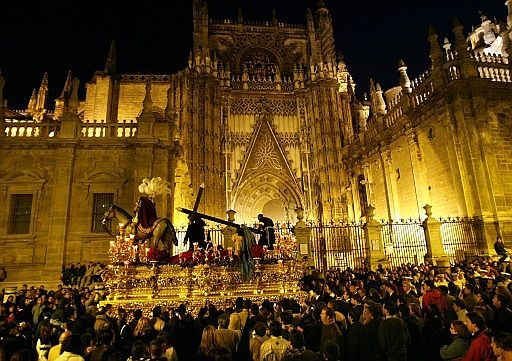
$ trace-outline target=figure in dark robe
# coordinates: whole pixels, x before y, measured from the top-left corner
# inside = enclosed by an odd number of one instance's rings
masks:
[[[274,250],[275,239],[274,222],[268,217],[263,216],[263,214],[258,214],[259,225],[257,229],[259,234],[261,235],[258,242],[258,245],[263,246],[267,246],[269,250]]]
[[[205,230],[206,224],[202,218],[195,216],[191,215],[189,218],[189,225],[186,232],[184,240],[184,246],[189,242],[189,250],[194,250],[194,243],[197,243],[199,248],[206,249],[207,243],[207,239],[209,238],[209,234],[207,235]]]

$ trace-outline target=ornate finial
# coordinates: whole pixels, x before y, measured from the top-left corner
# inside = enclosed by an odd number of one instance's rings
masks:
[[[73,79],[72,76],[72,71],[70,70],[69,69],[68,73],[63,89],[61,93],[60,98],[65,99],[67,95],[70,92],[72,84]]]
[[[403,89],[408,93],[412,92],[411,86],[410,88],[411,83],[407,73],[407,67],[402,59],[400,59],[398,65],[398,69],[400,77],[400,84]]]
[[[145,90],[146,88],[145,96],[143,102],[143,113],[150,112],[152,112],[153,108],[153,102],[151,96],[151,89],[152,85],[151,78],[147,77],[146,83]]]
[[[317,0],[317,8],[320,9],[326,8],[325,1],[326,0]]]
[[[424,209],[428,219],[429,218],[433,215],[431,214],[433,214],[431,208],[432,210],[432,206],[428,204],[427,204],[422,208]]]
[[[78,109],[79,102],[78,97],[78,91],[80,82],[79,79],[75,77],[72,81],[71,89],[71,93],[70,97],[68,101],[68,108],[69,112],[74,113],[76,113]]]
[[[33,89],[28,105],[27,109],[29,113],[33,115],[36,109],[37,95],[36,89]]]
[[[38,92],[37,98],[36,111],[41,111],[45,109],[48,91],[48,74],[49,73],[45,72],[40,86]]]
[[[274,7],[272,10],[272,21],[273,25],[277,25],[278,21],[276,9]]]
[[[111,44],[107,58],[105,63],[104,72],[111,75],[116,73],[117,64],[116,53],[116,44],[114,39],[111,43]]]

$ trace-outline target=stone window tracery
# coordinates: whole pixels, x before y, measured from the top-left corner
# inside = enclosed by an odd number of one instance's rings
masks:
[[[277,60],[276,60],[274,55],[269,52],[262,49],[256,49],[249,52],[245,53],[242,57],[240,62],[242,66],[241,68],[245,70],[246,68],[248,74],[251,79],[261,80],[270,78],[274,79],[278,66]]]

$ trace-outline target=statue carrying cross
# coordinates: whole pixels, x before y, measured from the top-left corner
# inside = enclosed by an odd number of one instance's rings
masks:
[[[192,212],[188,214],[189,223],[184,239],[184,245],[189,244],[189,250],[194,250],[194,244],[197,244],[198,247],[206,250],[211,243],[211,239],[209,233],[206,229],[206,224],[199,214],[197,212],[204,189],[205,186],[203,182],[199,188],[194,205]]]

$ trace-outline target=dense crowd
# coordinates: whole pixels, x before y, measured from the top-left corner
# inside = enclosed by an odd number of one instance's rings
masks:
[[[481,258],[470,262],[462,262],[451,267],[451,272],[440,273],[431,265],[407,265],[391,270],[381,268],[375,271],[351,270],[330,270],[324,273],[311,270],[300,280],[305,296],[302,301],[283,297],[279,302],[264,301],[259,304],[240,297],[228,309],[220,309],[208,302],[193,316],[184,304],[174,309],[155,306],[151,314],[144,314],[140,309],[128,311],[98,304],[105,298],[105,291],[98,286],[104,267],[94,264],[77,271],[77,265],[63,270],[63,285],[54,290],[23,285],[16,295],[1,294],[0,319],[0,360],[23,361],[141,361],[150,359],[164,361],[233,361],[348,360],[388,361],[401,360],[512,360],[512,285],[510,275],[512,265],[500,264],[490,258]]]

